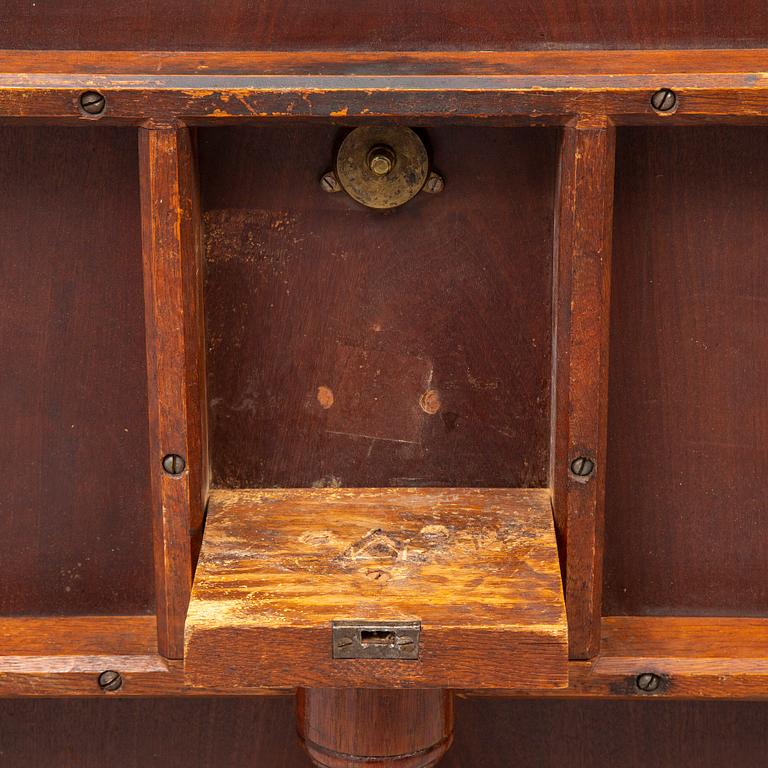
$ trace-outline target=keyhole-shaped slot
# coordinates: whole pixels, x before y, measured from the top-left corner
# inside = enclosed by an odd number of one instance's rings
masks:
[[[363,629],[360,633],[360,639],[361,645],[365,647],[374,646],[394,646],[396,639],[395,633],[384,630],[367,630]]]

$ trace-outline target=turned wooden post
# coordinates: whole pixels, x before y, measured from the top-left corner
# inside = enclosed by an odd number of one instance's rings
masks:
[[[453,733],[452,692],[440,689],[419,690],[387,689],[312,689],[300,688],[297,692],[297,710],[298,730],[302,743],[315,765],[325,768],[355,768],[373,762],[380,768],[427,768],[436,764],[450,747]]]

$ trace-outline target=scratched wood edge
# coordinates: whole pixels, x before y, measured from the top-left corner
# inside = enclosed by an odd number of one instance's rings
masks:
[[[615,143],[615,128],[604,118],[578,121],[564,129],[561,146],[555,225],[552,407],[550,479],[554,516],[562,557],[571,659],[589,659],[599,652],[602,588],[608,363],[608,335]],[[587,479],[575,478],[570,471],[571,462],[581,455],[595,461],[595,470]]]
[[[279,686],[426,687],[432,688],[478,686],[503,687],[511,680],[523,680],[530,688],[562,687],[567,684],[567,629],[548,490],[544,488],[499,489],[465,488],[359,488],[351,489],[217,489],[213,491],[203,547],[185,627],[185,667],[189,684],[199,686],[223,684]],[[345,512],[358,518],[363,511],[386,509],[386,525],[408,524],[418,530],[426,518],[448,522],[461,516],[459,510],[487,505],[510,512],[510,519],[522,524],[528,520],[536,534],[535,583],[544,578],[546,585],[537,594],[547,612],[534,616],[515,607],[515,599],[495,623],[470,620],[458,605],[436,617],[422,601],[422,653],[416,662],[334,660],[330,658],[330,620],[323,591],[296,597],[292,591],[278,595],[276,613],[284,618],[278,623],[266,615],[249,616],[238,609],[223,611],[221,599],[238,605],[243,596],[235,590],[231,577],[237,581],[252,568],[267,575],[282,572],[282,560],[220,562],[220,541],[240,552],[239,540],[258,542],[258,551],[268,551],[273,538],[247,535],[264,527],[286,531],[330,524],[324,513],[343,520]],[[308,544],[290,537],[296,549],[283,550],[287,542],[275,532],[275,547],[282,558],[305,552]],[[439,573],[450,580],[451,565],[442,564]],[[452,597],[459,602],[469,594],[463,589]],[[297,512],[280,516],[286,505]],[[414,591],[420,582],[416,571]],[[399,591],[392,599],[402,601]],[[344,583],[355,582],[353,574]]]
[[[209,52],[190,54],[135,52],[0,52],[0,107],[0,119],[18,119],[69,124],[99,119],[106,124],[131,124],[179,119],[194,125],[282,117],[294,117],[348,121],[393,117],[408,119],[450,118],[453,122],[465,118],[505,118],[512,124],[565,124],[574,114],[608,115],[618,124],[682,124],[701,122],[763,124],[768,118],[768,77],[763,70],[764,52],[702,51],[604,51],[495,54],[474,53],[445,55],[441,58],[420,53],[359,55],[338,52],[327,54],[241,54],[240,67],[219,76],[203,69],[207,58],[221,67],[221,57]],[[97,87],[107,98],[107,108],[99,118],[81,113],[78,102],[81,91]],[[650,105],[650,95],[659,87],[674,88],[678,96],[677,109],[658,114]],[[90,68],[98,57],[110,71],[95,74]]]
[[[142,128],[139,132],[139,158],[145,298],[145,322],[148,380],[149,446],[152,495],[158,649],[167,658],[183,657],[183,631],[192,580],[192,537],[203,522],[203,498],[206,493],[204,436],[202,319],[197,316],[202,306],[202,276],[196,183],[191,139],[188,127],[170,126],[159,128]],[[163,471],[162,458],[169,453],[182,455],[187,465],[179,476],[172,476]]]
[[[602,651],[594,660],[568,662],[568,688],[552,689],[456,689],[465,696],[631,699],[657,698],[678,699],[698,698],[756,700],[768,700],[768,619],[701,617],[604,617]],[[182,663],[145,650],[154,644],[154,617],[100,616],[96,617],[38,618],[17,617],[0,619],[0,697],[139,696],[214,696],[291,695],[293,687],[191,686],[185,677]],[[103,692],[97,684],[98,673],[109,668],[121,672],[124,686],[116,692]],[[645,671],[660,675],[663,684],[652,694],[637,690],[636,677]],[[30,652],[24,653],[25,638],[36,638]],[[105,647],[109,653],[94,653],[97,647]]]

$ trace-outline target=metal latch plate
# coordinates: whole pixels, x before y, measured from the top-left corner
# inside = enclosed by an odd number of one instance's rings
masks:
[[[332,655],[334,659],[373,659],[414,660],[418,659],[421,622],[389,622],[385,623],[352,621],[332,621]]]

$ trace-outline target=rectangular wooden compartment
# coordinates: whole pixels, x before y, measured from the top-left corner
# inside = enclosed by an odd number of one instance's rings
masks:
[[[534,689],[564,687],[567,683],[567,626],[548,490],[419,489],[214,490],[210,499],[207,525],[186,622],[185,673],[190,685],[208,687],[404,687],[501,688],[516,685]],[[331,652],[332,622],[341,620],[378,622],[421,621],[419,659],[334,659]]]

